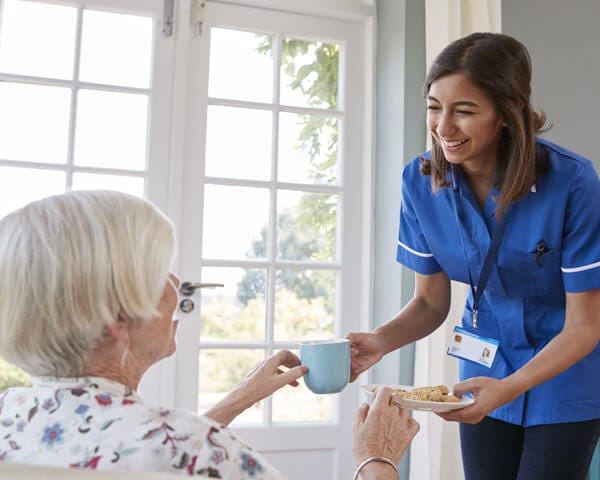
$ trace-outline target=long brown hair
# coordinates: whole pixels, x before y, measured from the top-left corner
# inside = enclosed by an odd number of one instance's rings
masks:
[[[510,204],[526,196],[535,182],[536,176],[536,135],[545,129],[546,119],[544,112],[536,112],[530,103],[532,66],[529,54],[525,46],[515,39],[505,34],[487,33],[474,33],[451,43],[438,55],[430,69],[424,85],[424,96],[428,95],[432,83],[445,76],[456,73],[464,73],[474,85],[483,91],[492,99],[498,114],[506,124],[499,143],[494,185],[500,192],[496,213],[499,219]],[[450,164],[446,159],[440,146],[432,135],[431,160],[422,158],[421,171],[424,175],[431,175],[432,189],[437,192],[441,187],[448,187],[447,177],[450,169]]]

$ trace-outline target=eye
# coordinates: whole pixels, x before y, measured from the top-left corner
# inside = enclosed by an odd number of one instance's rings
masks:
[[[455,112],[460,115],[473,115],[475,112],[472,111],[458,110]]]
[[[440,110],[440,107],[435,105],[427,105],[426,109],[430,111],[436,111]]]

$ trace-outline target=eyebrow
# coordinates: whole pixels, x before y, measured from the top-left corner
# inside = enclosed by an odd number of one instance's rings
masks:
[[[475,102],[466,100],[461,100],[456,102],[455,102],[451,105],[458,106],[464,106],[477,107],[480,105]],[[434,101],[438,103],[441,103],[438,99],[432,96],[427,96],[427,99],[430,100]]]

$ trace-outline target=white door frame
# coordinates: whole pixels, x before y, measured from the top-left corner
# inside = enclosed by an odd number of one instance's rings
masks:
[[[343,296],[339,314],[343,321],[336,329],[336,335],[342,336],[349,331],[369,328],[371,307],[372,223],[372,171],[373,147],[372,142],[373,76],[372,49],[373,21],[336,21],[311,17],[304,27],[303,35],[322,38],[326,22],[332,39],[347,38],[345,47],[354,54],[342,67],[345,71],[348,91],[353,93],[351,99],[343,100],[346,92],[340,92],[347,119],[339,149],[344,158],[342,230],[350,233],[339,237],[344,271],[340,290]],[[201,267],[201,255],[195,255],[202,235],[201,221],[193,221],[191,214],[201,212],[203,200],[202,180],[204,173],[204,153],[207,97],[192,92],[208,92],[208,75],[196,59],[208,57],[208,42],[205,37],[193,36],[188,18],[190,2],[180,2],[176,63],[177,69],[173,119],[169,202],[168,211],[178,227],[180,242],[179,275],[184,279],[197,280]],[[234,429],[241,438],[268,456],[275,452],[290,451],[337,450],[336,478],[349,478],[354,468],[350,448],[352,418],[360,400],[357,385],[353,383],[341,394],[335,422],[331,424],[278,425],[266,427],[238,427]],[[176,360],[167,362],[160,368],[160,401],[195,411],[198,387],[197,360],[200,325],[196,322],[181,322]],[[280,12],[232,6],[208,2],[205,22],[241,29],[250,21],[263,22],[270,21],[287,33],[294,34],[297,19],[287,14],[287,25]],[[178,95],[177,91],[188,86],[186,95]],[[231,16],[231,8],[239,9],[240,15]],[[292,470],[279,466],[284,473],[291,475]],[[181,112],[186,110],[185,123],[181,119]],[[180,38],[185,35],[190,39],[188,44]],[[335,23],[341,31],[331,30]],[[183,165],[176,159],[184,157]]]

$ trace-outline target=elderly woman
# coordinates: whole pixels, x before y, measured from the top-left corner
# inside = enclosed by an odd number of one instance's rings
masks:
[[[284,479],[262,456],[234,438],[226,426],[242,411],[287,384],[295,385],[306,369],[290,351],[280,351],[257,366],[230,395],[202,416],[182,411],[145,405],[136,391],[143,374],[158,361],[175,353],[177,322],[173,317],[178,301],[179,280],[171,271],[175,249],[173,224],[149,202],[126,194],[108,191],[81,191],[59,195],[34,202],[0,220],[0,355],[32,375],[32,387],[9,389],[0,395],[0,461],[100,469],[164,471],[226,479]],[[362,465],[362,478],[396,479],[395,466],[419,427],[403,410],[390,406],[390,389],[381,390],[371,408],[363,404],[355,418],[355,461]]]

